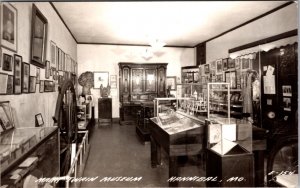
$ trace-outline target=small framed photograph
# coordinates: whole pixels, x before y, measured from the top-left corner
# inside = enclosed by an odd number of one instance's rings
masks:
[[[14,94],[21,94],[22,90],[22,84],[21,86],[22,82],[21,84],[22,78],[22,57],[18,55],[15,54],[14,59],[14,71],[13,90]]]
[[[205,64],[204,67],[205,74],[208,74],[210,72],[209,65],[210,64]]]
[[[235,67],[235,60],[230,58],[228,60],[228,68],[230,69],[234,69]]]
[[[43,118],[41,113],[37,114],[35,116],[35,127],[40,127],[44,125],[44,123]]]
[[[48,22],[46,18],[42,13],[36,6],[34,3],[32,6],[32,12],[31,29],[32,27],[31,36],[31,62],[32,64],[42,68],[46,67],[45,66],[45,61],[47,42],[47,30]]]
[[[39,84],[40,82],[40,68],[37,67],[36,70],[36,84]]]
[[[236,70],[240,69],[240,62],[239,58],[235,58],[237,59],[234,59],[235,63],[235,69],[238,69]]]
[[[211,63],[210,61],[210,68],[209,66],[210,70],[214,71],[215,69],[216,71],[216,61],[212,61]]]
[[[111,75],[110,78],[110,84],[111,88],[117,88],[117,75]]]
[[[13,85],[14,87],[13,82],[13,75],[8,75],[7,86],[7,93],[6,94],[10,95],[14,93],[13,90]]]
[[[167,88],[170,88],[171,91],[175,91],[176,89],[176,76],[169,76],[169,78],[168,76],[166,80],[167,82]]]
[[[50,62],[48,61],[44,62],[46,63],[45,74],[45,78],[48,79],[50,78]]]
[[[6,102],[0,102],[0,128],[2,132],[5,132],[13,128],[14,128],[14,123],[13,119],[11,106],[9,101],[4,101]]]
[[[23,62],[22,73],[22,93],[28,93],[29,91],[29,83],[30,79],[29,81],[30,73],[30,64]]]
[[[11,55],[4,53],[3,54],[3,62],[2,69],[5,71],[12,71],[12,69],[13,59]]]
[[[223,69],[222,59],[218,60],[217,59],[216,64],[217,68],[216,71],[217,69],[216,74],[218,74],[222,73]]]
[[[242,61],[241,66],[242,71],[246,71],[250,69],[252,69],[252,59],[248,59],[242,58],[242,59],[241,63]]]
[[[5,2],[4,2],[0,4],[0,14],[1,12],[0,19],[0,24],[1,22],[0,29],[0,33],[1,38],[0,43],[3,47],[13,51],[16,52],[17,52],[17,43],[18,39],[17,30],[17,24],[18,18],[17,9],[9,3]]]
[[[227,59],[222,59],[223,69],[223,70],[227,70],[228,68],[228,59],[226,58]]]
[[[8,74],[2,73],[0,73],[0,87],[1,85],[0,90],[0,94],[7,94],[7,87],[6,87],[8,83]]]
[[[30,82],[29,89],[30,94],[31,93],[35,93],[36,91],[36,77],[34,76],[30,76],[29,84]]]
[[[109,72],[94,72],[94,87],[95,89],[99,89],[102,84],[103,87],[107,87],[109,82],[108,83],[109,79]]]
[[[226,83],[230,83],[230,88],[235,89],[236,89],[237,86],[236,81],[236,71],[228,71],[226,72],[225,73],[225,81]]]
[[[54,90],[55,84],[52,82],[54,81],[44,80],[44,92],[53,92]]]
[[[51,67],[57,67],[57,61],[56,63],[57,59],[57,52],[56,48],[57,48],[55,43],[52,41],[50,41],[50,48],[51,60],[50,58],[51,63]]]
[[[40,80],[39,91],[41,93],[45,92],[44,91],[44,80]]]
[[[284,96],[283,101],[284,111],[291,111],[291,98],[285,97]]]
[[[282,88],[283,96],[287,96],[291,97],[292,95],[292,89],[291,85],[283,85]]]

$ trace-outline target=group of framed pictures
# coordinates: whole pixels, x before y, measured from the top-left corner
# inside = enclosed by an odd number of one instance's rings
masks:
[[[41,81],[40,78],[40,68],[36,66],[36,72],[34,76],[31,76],[30,71],[30,66],[34,66],[22,61],[22,56],[17,54],[11,55],[4,53],[2,53],[0,49],[0,54],[2,54],[2,60],[3,64],[8,64],[5,66],[1,65],[1,60],[0,63],[0,68],[2,67],[3,72],[0,72],[0,85],[5,87],[0,87],[0,94],[4,95],[8,95],[26,93],[36,93],[36,85],[42,82],[46,82],[50,87],[46,87],[46,89],[41,89],[42,83],[40,86],[40,92],[51,92],[55,91],[55,89],[53,81],[47,81],[49,80]],[[51,72],[56,72],[55,69],[49,69],[51,73],[49,74],[55,74]],[[47,67],[44,72],[46,73],[45,77],[47,77]],[[11,67],[8,70],[7,67]]]
[[[49,63],[49,67],[55,67],[58,71],[62,71],[69,72],[76,74],[77,72],[77,63],[69,54],[65,53],[62,49],[57,46],[55,42],[51,41],[50,41],[51,65]],[[46,65],[47,67],[47,64]]]

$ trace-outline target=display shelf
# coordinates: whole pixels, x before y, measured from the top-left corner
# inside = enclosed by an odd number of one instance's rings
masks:
[[[5,134],[1,135],[1,142],[0,144],[1,152],[0,156],[1,160],[1,186],[18,186],[23,187],[23,185],[30,180],[35,179],[42,177],[51,177],[58,176],[60,171],[59,168],[59,144],[58,127],[35,127],[33,128],[17,128],[13,129]],[[35,182],[35,186],[37,186],[38,182]]]

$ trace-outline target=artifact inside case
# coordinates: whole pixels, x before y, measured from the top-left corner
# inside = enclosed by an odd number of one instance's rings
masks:
[[[158,116],[156,117],[151,118],[151,120],[157,124],[170,135],[193,129],[198,128],[200,127],[200,123],[186,116],[176,112],[175,111],[170,109],[170,110],[167,111],[162,113],[158,113]]]
[[[252,125],[248,122],[244,120],[233,119],[223,118],[217,118],[215,119],[207,119],[206,122],[208,129],[208,148],[216,152],[221,155],[228,155],[248,153],[252,153]]]

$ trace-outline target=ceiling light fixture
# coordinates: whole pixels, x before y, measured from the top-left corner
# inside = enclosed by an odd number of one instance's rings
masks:
[[[148,47],[145,52],[142,53],[142,57],[146,60],[151,59],[153,57],[153,53]]]
[[[150,45],[154,51],[158,51],[159,50],[166,45],[166,43],[157,39],[152,41],[151,40]]]

